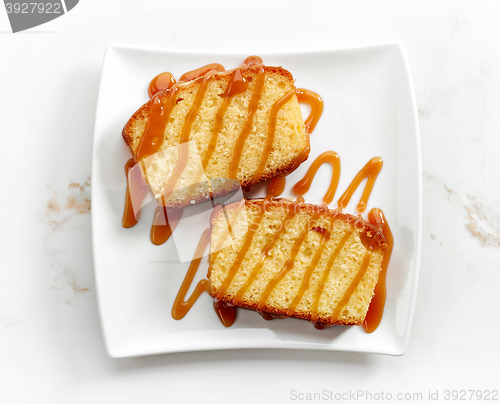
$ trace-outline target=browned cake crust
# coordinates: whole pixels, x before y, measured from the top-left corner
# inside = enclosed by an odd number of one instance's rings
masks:
[[[167,206],[179,207],[213,197],[224,195],[240,186],[244,188],[279,175],[285,175],[291,172],[309,157],[309,136],[306,132],[295,93],[279,112],[273,144],[267,163],[259,178],[255,182],[256,161],[261,157],[267,131],[262,128],[268,128],[271,108],[278,99],[289,91],[295,91],[293,78],[290,72],[280,67],[265,66],[265,86],[259,104],[259,110],[254,117],[254,126],[244,145],[235,182],[229,182],[224,186],[215,186],[209,183],[209,192],[194,191],[190,198],[165,198],[162,203]],[[199,156],[203,159],[208,147],[208,140],[215,126],[215,110],[220,107],[222,97],[231,79],[231,71],[211,75],[209,89],[205,95],[203,102],[193,127],[202,128],[197,132],[192,128],[189,138],[196,141]],[[206,178],[228,178],[228,167],[231,157],[228,153],[235,145],[241,130],[243,119],[237,110],[233,111],[231,105],[224,117],[224,130],[219,135],[222,143],[218,145],[205,170]],[[195,94],[199,91],[202,84],[202,77],[180,85],[177,95],[179,106],[174,107],[171,115],[176,121],[166,128],[164,140],[159,150],[178,145],[180,141],[180,133],[188,108],[180,109],[183,102],[191,105]],[[136,111],[125,125],[122,135],[134,156],[147,127],[152,101],[150,100]],[[233,96],[235,104],[246,105],[242,109],[248,109],[249,100],[254,90],[258,67],[250,67],[242,71],[242,75],[249,84],[249,88],[245,93]],[[162,180],[155,178],[155,173],[142,162],[146,180],[149,184],[156,199],[160,201],[158,190],[163,188]],[[165,93],[158,96],[161,103],[166,103],[169,95]],[[212,104],[216,106],[210,110]]]
[[[379,229],[361,218],[321,206],[273,199],[267,202],[261,199],[245,200],[246,229],[250,229],[267,203],[258,229],[248,242],[249,231],[233,239],[233,243],[218,251],[213,246],[221,246],[221,227],[228,217],[232,224],[232,230],[236,235],[240,226],[237,219],[241,214],[241,205],[236,204],[228,205],[225,212],[221,210],[212,218],[212,231],[210,265],[208,270],[209,292],[213,297],[229,304],[278,316],[290,316],[311,321],[320,326],[339,324],[361,325],[366,315],[380,271],[384,255],[388,248],[387,240]],[[366,256],[370,257],[363,276],[353,291],[347,292],[359,273]],[[292,249],[302,233],[306,235],[296,252]],[[268,287],[283,272],[287,272],[273,288]],[[267,288],[271,290],[264,305],[261,300]],[[342,298],[347,299],[342,307]],[[289,264],[288,272],[283,270]],[[285,217],[288,223],[282,224]],[[327,227],[330,233],[325,236]],[[253,272],[254,282],[250,281]]]

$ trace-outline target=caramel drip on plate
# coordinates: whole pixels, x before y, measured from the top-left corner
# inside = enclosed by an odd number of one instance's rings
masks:
[[[350,284],[348,288],[339,302],[336,307],[332,315],[332,320],[337,321],[342,310],[349,301],[352,295],[355,291],[363,278],[369,266],[370,261],[371,257],[371,253],[367,252],[364,257],[363,261],[360,268],[357,273],[354,279]]]
[[[322,275],[318,288],[316,292],[312,307],[311,314],[311,321],[316,323],[318,316],[318,308],[319,302],[324,290],[325,285],[329,277],[331,270],[336,259],[347,241],[351,236],[354,232],[354,230],[345,233],[341,240],[330,257],[325,270]]]
[[[290,91],[287,93],[277,101],[276,101],[271,110],[270,117],[269,128],[269,132],[266,140],[266,144],[262,153],[260,162],[258,166],[253,179],[253,183],[258,182],[265,168],[268,158],[270,154],[275,134],[277,118],[277,115],[280,109],[291,99],[294,94],[294,91]]]
[[[374,157],[360,170],[344,193],[340,198],[338,202],[338,207],[341,209],[345,208],[348,204],[354,192],[365,178],[368,178],[361,198],[357,206],[357,210],[360,214],[365,210],[376,179],[383,165],[383,160],[379,157]]]
[[[297,294],[294,298],[287,311],[286,315],[291,316],[295,311],[303,296],[305,292],[309,287],[310,280],[315,270],[320,259],[326,244],[330,237],[330,234],[331,222],[328,230],[320,227],[313,227],[310,231],[315,231],[321,234],[321,239],[320,244],[310,264],[305,273],[300,286]]]
[[[179,220],[181,215],[181,209],[168,209],[164,206],[160,205],[155,208],[152,226],[151,225],[150,238],[152,243],[156,245],[160,245],[164,243],[169,239]]]
[[[310,90],[299,88],[296,91],[297,97],[299,102],[308,103],[311,107],[311,111],[308,117],[305,121],[306,132],[310,134],[313,132],[323,112],[324,108],[324,103],[321,97],[316,93]]]
[[[133,203],[131,198],[129,172],[134,164],[134,159],[132,158],[127,161],[125,165],[125,173],[127,181],[126,195],[124,209],[122,219],[122,227],[127,228],[133,227],[137,222],[137,218],[134,212],[133,207]]]
[[[239,266],[243,260],[252,242],[253,238],[259,227],[262,220],[265,215],[266,211],[267,203],[270,199],[270,196],[267,196],[264,202],[263,207],[257,214],[255,218],[249,228],[246,234],[245,238],[241,247],[231,267],[228,271],[228,273],[217,294],[217,298],[220,299],[224,295],[226,291],[229,287],[237,271]]]
[[[295,185],[293,189],[296,194],[301,195],[305,194],[309,190],[313,180],[320,166],[325,163],[330,163],[333,169],[331,181],[328,190],[323,199],[323,201],[327,204],[331,203],[335,195],[338,185],[340,177],[340,159],[337,153],[333,151],[326,151],[316,158],[309,168],[305,176]]]
[[[202,293],[208,290],[208,281],[206,278],[199,281],[190,297],[186,300],[184,300],[191,284],[197,271],[202,258],[201,258],[205,250],[209,243],[211,233],[210,229],[206,229],[202,235],[195,251],[195,257],[191,262],[182,284],[175,299],[172,309],[171,314],[174,319],[179,320],[183,318],[188,312]]]
[[[239,165],[244,144],[249,135],[252,128],[253,119],[258,107],[264,85],[265,75],[264,65],[260,65],[256,81],[255,89],[248,108],[248,114],[244,123],[243,129],[238,138],[233,152],[233,156],[230,167],[228,178],[235,179]]]
[[[153,96],[159,92],[162,92],[170,89],[176,82],[175,77],[169,72],[163,72],[156,76],[150,83],[148,87],[148,94],[151,99]]]
[[[253,283],[256,279],[265,262],[266,258],[274,247],[276,243],[279,239],[285,230],[286,225],[291,221],[295,214],[293,209],[289,208],[289,210],[287,214],[283,220],[280,226],[275,232],[272,239],[269,242],[263,249],[261,253],[261,257],[259,262],[252,270],[249,276],[244,284],[238,291],[235,297],[236,301],[240,300],[244,295],[248,289]]]
[[[315,222],[321,213],[323,211],[319,210],[315,213],[312,219],[308,221],[306,227],[295,241],[295,242],[290,253],[290,255],[284,266],[281,270],[269,283],[264,290],[258,303],[257,310],[263,310],[268,299],[274,289],[278,284],[287,274],[293,267],[294,262],[296,257],[299,252],[300,248],[305,240],[311,229],[311,223]]]
[[[230,327],[234,322],[236,318],[237,312],[237,307],[228,304],[228,303],[214,299],[213,307],[219,319],[224,326],[225,327]]]
[[[272,178],[269,182],[268,187],[268,194],[272,195],[273,197],[277,197],[281,195],[283,192],[286,186],[286,177],[284,176],[277,176]]]
[[[375,288],[374,295],[370,304],[367,315],[363,324],[363,329],[368,333],[374,332],[378,327],[381,321],[384,309],[386,298],[386,280],[387,270],[391,256],[394,244],[394,239],[391,230],[383,212],[377,208],[372,208],[368,214],[368,219],[370,223],[381,229],[388,243],[388,250],[385,252],[379,277]]]

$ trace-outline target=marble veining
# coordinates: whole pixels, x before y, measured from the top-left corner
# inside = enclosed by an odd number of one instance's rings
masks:
[[[500,213],[482,203],[480,199],[475,195],[467,194],[464,205],[465,213],[465,226],[468,232],[474,237],[480,241],[481,245],[492,247],[500,247]]]
[[[67,306],[71,306],[77,296],[88,293],[91,289],[86,281],[81,281],[79,262],[66,250],[60,247],[62,239],[66,240],[79,236],[80,233],[68,225],[74,220],[76,226],[81,226],[81,222],[76,221],[77,217],[85,218],[84,222],[90,222],[91,201],[90,196],[90,175],[84,181],[68,181],[62,191],[55,192],[47,202],[44,217],[44,221],[48,224],[50,231],[45,241],[45,248],[51,259],[51,266],[54,270],[52,284],[49,289],[59,291]]]
[[[484,200],[466,190],[463,193],[456,190],[436,176],[428,173],[423,177],[428,181],[438,184],[444,191],[449,203],[460,206],[463,210],[463,224],[466,231],[475,239],[479,242],[481,247],[500,247],[500,211],[493,206],[488,205],[489,200],[485,198]],[[436,240],[436,236],[432,234],[430,236],[433,241]]]
[[[62,225],[68,222],[77,215],[88,214],[90,213],[91,206],[90,191],[90,178],[89,176],[85,182],[70,182],[67,186],[67,188],[63,194],[57,193],[47,202],[47,216],[50,227],[54,230],[60,229]]]

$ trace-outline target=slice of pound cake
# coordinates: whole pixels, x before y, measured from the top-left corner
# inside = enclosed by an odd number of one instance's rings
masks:
[[[157,93],[132,116],[123,129],[123,137],[133,153],[136,162],[141,162],[144,175],[155,198],[165,206],[178,207],[226,194],[240,186],[248,187],[258,182],[291,172],[309,156],[309,136],[306,132],[291,73],[280,67],[268,67],[259,62],[259,58],[252,58],[239,68],[229,71],[221,71],[222,67],[205,72],[201,77],[185,81],[191,75],[184,75],[180,81],[165,91]]]
[[[208,270],[209,292],[214,298],[232,305],[255,310],[270,316],[291,316],[311,321],[318,327],[337,324],[361,325],[365,319],[388,245],[382,232],[360,217],[350,215],[322,206],[267,198],[246,201],[242,204],[228,205],[213,215],[212,222],[210,266]]]

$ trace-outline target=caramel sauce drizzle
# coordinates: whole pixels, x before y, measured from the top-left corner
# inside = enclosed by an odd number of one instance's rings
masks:
[[[258,182],[265,168],[267,161],[268,157],[270,154],[275,133],[277,119],[277,115],[280,109],[291,99],[294,94],[294,91],[289,91],[274,104],[271,110],[270,116],[269,129],[269,133],[266,140],[266,144],[263,151],[259,165],[256,171],[253,179],[253,183]]]
[[[216,297],[219,299],[224,295],[231,283],[234,277],[239,266],[243,260],[250,246],[254,236],[257,231],[264,216],[266,212],[267,202],[270,201],[270,195],[265,199],[263,208],[258,213],[256,217],[250,226],[246,234],[245,238],[241,247],[231,267],[228,272],[226,278],[219,289]]]
[[[363,278],[369,266],[370,261],[371,257],[371,253],[367,252],[364,257],[363,261],[360,268],[357,273],[354,279],[351,283],[338,304],[337,305],[332,315],[332,320],[338,320],[340,314],[341,314],[342,310],[349,301],[352,295],[356,289]]]
[[[345,208],[348,204],[354,192],[360,185],[364,178],[368,178],[362,195],[357,207],[357,211],[361,214],[365,210],[376,179],[383,165],[383,160],[379,157],[374,157],[360,170],[342,196],[338,199],[338,207],[341,209]]]
[[[241,75],[241,69],[237,67],[233,72],[227,88],[223,98],[223,101],[216,115],[214,128],[212,132],[208,148],[204,155],[202,162],[202,167],[205,169],[216,147],[219,133],[222,127],[223,119],[229,105],[232,96],[239,94],[247,90],[248,84]]]
[[[263,292],[257,306],[257,310],[263,311],[266,303],[269,297],[275,288],[278,284],[287,274],[293,267],[294,262],[296,257],[299,252],[301,246],[305,240],[311,229],[311,223],[316,222],[322,211],[320,208],[314,215],[312,219],[308,223],[305,229],[301,233],[295,242],[290,253],[289,257],[281,271],[274,277],[266,287]]]
[[[210,241],[211,229],[206,229],[202,234],[194,255],[196,257],[192,260],[181,286],[175,299],[172,309],[171,314],[174,319],[179,320],[183,318],[188,312],[202,293],[208,290],[208,279],[203,279],[199,281],[190,297],[185,301],[186,295],[197,271],[202,258],[201,258]]]
[[[172,110],[175,105],[175,96],[179,87],[174,85],[173,87],[166,91],[156,93],[149,102],[149,107],[150,113],[143,136],[141,137],[139,145],[135,152],[135,156],[134,157],[136,162],[157,152],[162,144],[164,137],[164,132]],[[163,98],[167,96],[167,100],[164,105]]]
[[[308,117],[305,121],[306,132],[310,134],[313,132],[323,112],[324,108],[324,103],[320,95],[310,90],[299,88],[296,91],[297,97],[299,102],[308,103],[311,107],[311,111]]]
[[[311,111],[308,117],[305,121],[305,128],[307,133],[311,134],[314,130],[323,112],[324,106],[324,102],[318,94],[310,90],[300,88],[295,90],[299,102],[306,103],[311,106]],[[269,182],[268,193],[275,197],[280,196],[284,191],[286,184],[286,177],[282,176],[278,176],[272,178]],[[292,173],[306,158],[310,151],[310,146],[308,145],[296,158],[290,170]],[[276,108],[276,116],[271,115],[274,120],[274,126],[279,108]],[[302,195],[309,189],[310,185],[301,193],[296,192],[297,194]],[[312,182],[312,178],[315,174],[310,174],[311,179],[310,182]],[[339,160],[339,177],[340,175],[340,158]],[[335,193],[335,190],[333,190],[332,200]],[[273,135],[275,129],[273,127]],[[329,153],[337,153],[333,152],[326,152]],[[323,163],[319,163],[320,166]]]
[[[329,276],[334,263],[340,252],[344,246],[347,241],[351,236],[354,232],[354,230],[346,232],[330,257],[325,270],[322,275],[319,285],[314,297],[311,313],[311,320],[314,324],[318,318],[318,308],[320,299],[323,293],[326,282]]]
[[[286,315],[289,316],[293,315],[305,292],[309,286],[310,280],[320,259],[326,244],[330,237],[330,233],[331,223],[329,230],[319,227],[313,227],[310,231],[315,231],[321,234],[321,239],[320,244],[308,268],[305,273],[300,286],[297,294],[294,298],[287,311]]]
[[[249,135],[252,128],[253,119],[258,107],[259,100],[261,96],[264,85],[265,74],[264,65],[260,65],[256,81],[255,89],[248,108],[248,114],[244,123],[243,129],[238,138],[233,152],[233,156],[230,167],[228,178],[235,179],[239,165],[244,144]]]
[[[217,112],[215,119],[215,124],[211,136],[208,147],[203,157],[201,166],[194,178],[196,178],[195,183],[198,182],[207,166],[210,159],[215,151],[218,139],[218,136],[222,127],[224,116],[233,96],[237,95],[246,91],[248,87],[248,83],[241,74],[241,68],[236,68],[232,73],[225,93],[223,97],[223,101]]]
[[[195,100],[190,110],[186,116],[180,140],[181,145],[189,141],[189,137],[193,123],[201,106],[205,94],[208,87],[209,81],[211,74],[206,74],[203,78],[202,84],[195,97]],[[189,151],[186,147],[180,147],[178,159],[176,166],[169,178],[166,188],[165,193],[168,194],[172,192],[177,182],[188,163]]]
[[[299,195],[303,195],[308,191],[317,172],[321,165],[328,162],[332,165],[333,171],[331,181],[328,190],[323,199],[323,201],[327,204],[331,203],[335,195],[338,185],[340,177],[340,158],[336,152],[332,151],[326,151],[316,158],[305,175],[293,188],[294,192]]]
[[[279,239],[282,234],[285,230],[286,224],[290,222],[293,217],[295,213],[293,209],[290,208],[282,222],[280,226],[275,232],[272,239],[269,242],[263,249],[261,253],[261,257],[259,262],[252,270],[244,285],[240,288],[235,296],[234,300],[239,300],[243,297],[246,292],[256,279],[258,274],[262,268],[265,262],[266,258],[274,247],[276,243]]]
[[[369,307],[367,315],[363,324],[363,329],[368,333],[374,332],[378,327],[381,321],[384,309],[386,298],[386,280],[387,270],[392,253],[394,243],[394,239],[391,230],[383,212],[378,208],[374,208],[369,211],[368,216],[369,222],[382,230],[389,246],[388,250],[385,253],[381,269],[372,300]]]

